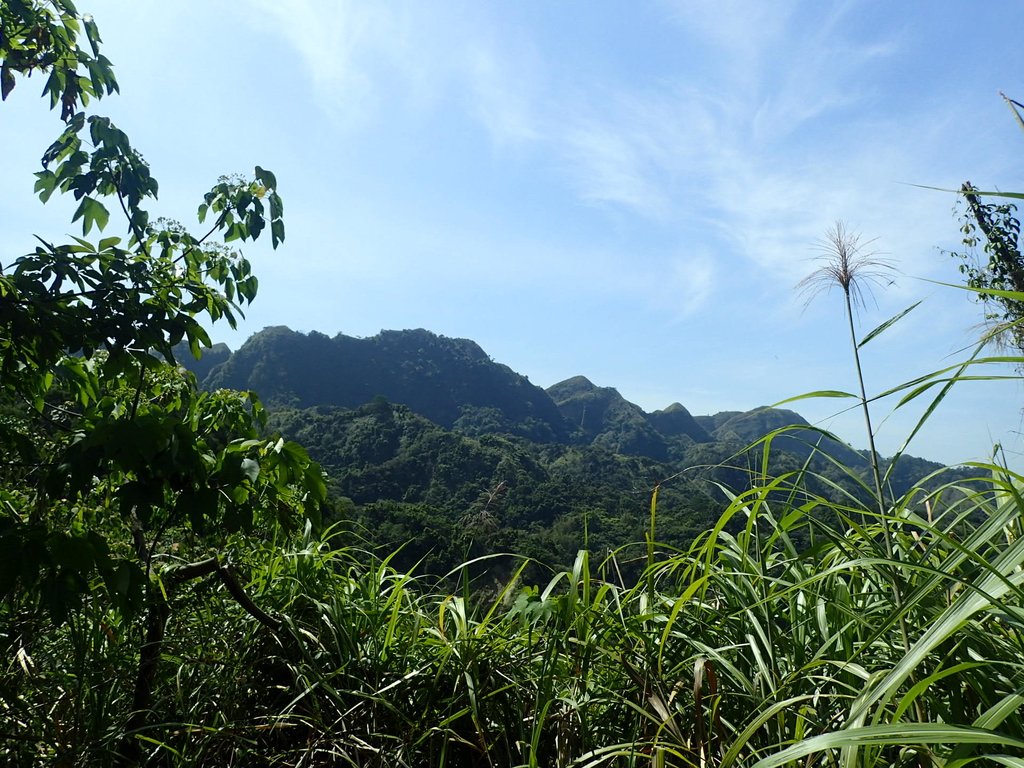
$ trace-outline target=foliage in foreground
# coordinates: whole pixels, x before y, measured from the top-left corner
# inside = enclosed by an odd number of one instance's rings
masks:
[[[0,631],[8,658],[29,669],[24,638],[57,639],[69,631],[76,642],[95,642],[89,633],[101,629],[120,646],[117,669],[108,676],[132,702],[117,721],[98,698],[76,701],[76,713],[122,733],[116,751],[127,764],[144,758],[144,743],[135,737],[149,722],[166,631],[180,590],[193,579],[216,574],[239,607],[271,627],[276,623],[248,597],[235,574],[230,537],[269,524],[283,527],[317,517],[326,489],[320,472],[300,447],[261,435],[262,410],[251,393],[198,393],[194,380],[158,359],[174,362],[173,347],[183,342],[194,351],[210,340],[198,317],[234,322],[259,287],[246,258],[228,243],[254,241],[266,229],[275,248],[285,237],[275,175],[257,166],[252,180],[222,177],[204,198],[197,215],[208,231],[195,236],[181,224],[149,216],[159,187],[142,155],[108,118],[86,112],[88,103],[118,89],[93,19],[79,15],[71,0],[11,0],[0,3],[0,99],[6,99],[21,78],[40,74],[52,108],[60,103],[61,133],[44,152],[34,188],[44,203],[55,194],[69,194],[79,203],[72,221],[82,220],[82,238],[58,245],[39,238],[33,251],[14,257],[0,253]],[[19,738],[18,685],[4,689],[5,752],[18,764],[30,758],[5,740]],[[106,230],[112,209],[122,213],[123,235],[87,241],[91,229]],[[80,667],[71,672],[80,687],[102,653],[79,654]],[[59,704],[44,716],[51,725],[62,721]]]
[[[1024,761],[1024,610],[1024,504],[1017,477],[997,467],[977,467],[984,491],[947,486],[928,494],[913,491],[892,504],[884,522],[874,510],[812,498],[796,506],[767,500],[805,485],[799,472],[771,480],[734,499],[718,524],[687,552],[655,552],[637,586],[619,583],[615,557],[598,563],[582,550],[574,565],[537,589],[514,580],[488,601],[431,591],[382,560],[370,564],[343,530],[264,541],[238,540],[236,554],[248,567],[247,590],[275,619],[262,624],[221,593],[226,589],[211,576],[182,590],[165,637],[149,723],[134,735],[143,741],[151,765],[586,766],[965,765],[983,758],[1014,766]],[[0,755],[6,763],[106,764],[119,743],[118,725],[131,713],[129,672],[139,652],[131,630],[101,600],[93,600],[61,628],[23,603],[3,624],[6,667],[0,703]],[[883,521],[891,537],[892,557],[882,545]]]
[[[960,261],[959,270],[969,288],[977,292],[977,296],[986,308],[985,319],[988,334],[1010,347],[1024,351],[1024,331],[1020,322],[1024,317],[1024,304],[1018,296],[1024,291],[1024,252],[1016,203],[1011,201],[1024,199],[1024,192],[983,192],[967,181],[962,184],[958,201],[963,203],[961,226],[963,252],[950,254]],[[1024,130],[1024,105],[1001,93],[1018,126]]]

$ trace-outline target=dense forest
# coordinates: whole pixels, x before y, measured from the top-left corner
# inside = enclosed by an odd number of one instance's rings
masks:
[[[535,582],[553,567],[569,567],[581,547],[600,553],[623,549],[623,561],[642,559],[650,496],[657,485],[663,513],[656,536],[662,545],[683,549],[712,526],[727,505],[727,492],[743,492],[763,466],[761,439],[772,434],[767,471],[777,474],[808,468],[808,484],[819,494],[858,493],[870,466],[866,457],[789,410],[767,407],[695,417],[679,402],[649,414],[617,393],[579,375],[543,390],[488,356],[474,341],[441,337],[424,330],[386,331],[367,339],[299,333],[279,326],[256,333],[233,355],[224,345],[208,348],[197,361],[182,347],[176,355],[211,392],[221,387],[258,392],[269,414],[268,428],[304,446],[327,473],[335,521],[351,524],[352,533],[404,570],[436,575],[450,573],[465,559],[510,552],[536,561],[522,576]],[[890,478],[890,492],[899,496],[943,466],[905,455]],[[489,564],[493,577],[506,578],[514,560]],[[946,479],[970,477],[970,470],[946,470]],[[852,477],[838,467],[859,470]]]
[[[120,90],[96,23],[69,0],[0,0],[0,99],[36,75],[51,109],[56,137],[42,152],[35,193],[73,198],[83,237],[5,245],[0,273],[0,763],[10,765],[678,768],[1024,766],[1024,478],[996,463],[949,469],[903,455],[883,459],[872,449],[878,400],[867,391],[860,352],[915,307],[864,331],[855,318],[864,283],[882,267],[840,223],[825,236],[829,249],[803,287],[836,289],[845,313],[857,387],[812,395],[843,398],[863,414],[868,451],[857,451],[784,409],[692,416],[680,403],[650,414],[579,375],[542,391],[467,341],[407,330],[361,339],[267,329],[234,353],[210,345],[209,323],[234,323],[259,290],[242,244],[285,241],[284,208],[273,171],[220,177],[200,199],[195,228],[158,216],[155,173],[124,132],[93,110]],[[993,327],[962,360],[898,386],[892,393],[923,407],[918,429],[939,412],[949,391],[1022,364],[1019,329],[1024,318],[1024,260],[1012,194],[963,186],[965,281],[982,298]],[[1003,97],[1022,128],[1024,105]]]

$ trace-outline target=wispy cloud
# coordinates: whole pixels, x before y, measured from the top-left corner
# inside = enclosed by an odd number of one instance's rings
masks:
[[[537,133],[531,109],[531,93],[540,74],[528,43],[503,34],[494,19],[472,4],[424,5],[416,2],[366,3],[343,0],[327,5],[310,0],[253,0],[263,14],[263,23],[280,33],[295,50],[309,74],[322,108],[342,123],[364,126],[381,107],[381,94],[406,99],[407,103],[418,109],[449,108],[452,101],[477,119],[497,142],[516,142],[536,139]]]
[[[661,153],[639,138],[635,132],[621,126],[591,121],[571,129],[564,134],[566,156],[581,198],[593,202],[607,202],[622,205],[636,212],[656,218],[666,218],[671,208],[671,195],[658,177],[657,156]]]
[[[786,8],[754,11],[750,3],[686,3],[679,10],[679,22],[688,26],[690,35],[705,38],[705,42],[719,48],[715,60],[729,64],[716,70],[684,69],[663,75],[661,87],[638,92],[607,95],[597,92],[580,118],[588,125],[585,131],[570,128],[567,144],[579,163],[586,165],[588,153],[575,151],[581,144],[577,137],[615,137],[592,143],[594,173],[580,172],[584,178],[604,179],[609,155],[621,161],[613,166],[630,168],[631,186],[648,188],[647,199],[673,197],[677,179],[682,188],[708,189],[708,183],[734,175],[738,168],[762,165],[769,154],[784,149],[777,145],[807,124],[853,104],[861,97],[855,76],[862,65],[883,55],[887,48],[873,43],[860,50],[817,33],[812,40],[801,40],[799,30],[788,28]]]
[[[368,59],[387,60],[407,41],[403,16],[385,4],[364,4],[343,0],[327,5],[309,0],[253,0],[257,12],[251,18],[252,22],[278,32],[290,43],[304,63],[313,86],[329,112],[337,116],[347,114],[352,121],[371,110],[376,99]]]
[[[543,77],[539,63],[529,45],[523,45],[514,61],[498,52],[494,45],[481,41],[467,47],[464,54],[465,66],[461,68],[468,80],[469,109],[488,131],[493,140],[500,145],[534,141],[541,138],[541,131],[535,111],[535,93],[538,87],[535,83]]]
[[[640,217],[672,239],[717,252],[716,261],[739,261],[754,268],[750,279],[786,288],[802,276],[811,245],[837,217],[882,242],[913,274],[928,273],[935,232],[948,223],[948,205],[927,208],[919,191],[898,184],[902,181],[934,181],[939,146],[949,145],[939,113],[920,108],[909,131],[906,115],[887,116],[870,109],[879,70],[902,51],[898,26],[885,36],[848,32],[851,3],[821,5],[793,0],[768,5],[742,0],[666,0],[663,4],[684,45],[707,48],[713,67],[685,60],[639,85],[610,82],[582,71],[568,79],[549,76],[556,56],[514,23],[503,27],[498,13],[470,5],[366,4],[340,1],[325,19],[324,6],[311,0],[255,1],[301,56],[325,105],[364,119],[379,106],[377,94],[396,84],[421,108],[461,109],[499,146],[528,144],[564,173],[566,189],[583,201]],[[703,285],[708,260],[686,263],[691,285]],[[651,257],[661,272],[677,269],[667,257]],[[683,303],[700,306],[703,288]]]
[[[674,310],[674,316],[678,322],[696,314],[704,308],[721,276],[715,268],[713,260],[704,252],[694,255],[675,258],[670,263],[670,272],[667,279],[661,283],[658,290],[660,299]]]
[[[748,0],[662,0],[668,18],[676,23],[681,30],[704,40],[725,54],[721,60],[723,70],[734,87],[744,84],[753,86],[766,56],[785,39],[787,30],[799,7],[799,0],[780,0],[770,3],[752,2]]]
[[[783,285],[799,278],[808,246],[837,218],[848,218],[872,234],[892,236],[887,244],[909,256],[915,267],[923,261],[920,233],[939,218],[932,217],[910,232],[893,206],[907,207],[916,192],[897,182],[924,178],[936,165],[931,149],[949,140],[929,129],[907,130],[906,115],[887,117],[869,108],[879,68],[900,52],[894,37],[852,40],[844,33],[845,4],[806,20],[808,7],[792,1],[780,7],[744,2],[671,4],[682,34],[717,48],[715,61],[728,63],[716,71],[682,69],[641,90],[607,92],[606,85],[581,83],[579,93],[549,99],[560,110],[548,112],[551,142],[567,161],[570,175],[582,199],[621,206],[687,236],[725,245],[733,256],[753,263]],[[922,126],[936,126],[937,116],[924,110],[917,115]]]

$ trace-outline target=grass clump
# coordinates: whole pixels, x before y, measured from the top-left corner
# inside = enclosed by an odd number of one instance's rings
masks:
[[[717,525],[686,551],[667,553],[660,549],[636,586],[617,584],[613,560],[597,563],[583,550],[572,569],[554,574],[544,587],[523,587],[515,580],[487,602],[439,592],[380,561],[370,562],[336,531],[254,546],[246,553],[249,593],[284,619],[275,633],[223,598],[215,582],[194,588],[168,626],[149,727],[134,736],[144,742],[147,765],[516,766],[857,766],[1019,764],[1024,757],[1024,654],[1022,478],[1002,468],[978,465],[978,481],[897,498],[886,512],[892,556],[882,542],[883,521],[873,508],[808,495],[802,473],[791,473],[733,498]],[[0,747],[4,760],[18,764],[105,764],[121,742],[112,725],[126,720],[132,643],[94,605],[58,631],[5,621],[6,668]]]

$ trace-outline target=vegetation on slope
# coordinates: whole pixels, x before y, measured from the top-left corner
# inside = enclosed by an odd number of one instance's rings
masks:
[[[330,405],[354,408],[369,402],[377,395],[408,406],[438,424],[450,428],[456,424],[469,434],[487,431],[490,425],[541,442],[566,439],[566,427],[555,406],[543,391],[507,367],[493,362],[474,341],[441,337],[424,330],[386,331],[365,340],[339,334],[332,339],[320,333],[300,334],[283,327],[273,327],[256,334],[205,379],[207,388],[226,387],[259,391],[268,403],[301,407]]]
[[[217,382],[231,372],[238,387],[257,387],[273,370],[280,379],[305,383],[299,402],[279,388],[268,405],[271,429],[303,444],[327,472],[336,501],[332,519],[349,520],[378,554],[397,550],[395,565],[441,576],[472,556],[512,552],[529,555],[550,567],[569,567],[582,546],[600,553],[643,542],[646,500],[654,487],[661,484],[663,505],[673,512],[660,532],[663,545],[685,548],[722,512],[727,501],[718,484],[738,493],[748,488],[764,457],[747,447],[767,433],[782,430],[772,441],[772,462],[776,472],[811,467],[821,479],[807,478],[813,492],[837,499],[848,492],[865,496],[861,482],[838,467],[852,467],[868,478],[868,459],[836,439],[812,428],[799,414],[786,409],[761,408],[700,418],[707,430],[679,403],[649,415],[611,388],[597,386],[581,375],[530,394],[531,399],[547,397],[563,423],[549,421],[542,441],[525,437],[538,434],[531,416],[516,422],[514,414],[541,410],[509,404],[506,387],[491,388],[493,381],[526,381],[492,360],[472,341],[448,339],[422,331],[389,331],[367,340],[299,334],[276,327],[255,335],[208,378]],[[898,495],[942,466],[906,457],[888,483]],[[493,372],[467,382],[462,358],[469,349],[474,363]],[[380,393],[369,403],[358,400],[375,387],[412,401],[393,404]],[[333,350],[330,363],[302,352],[311,342]],[[500,579],[509,573],[510,560],[495,560],[488,563],[489,574]],[[446,427],[439,421],[441,408],[453,405],[464,415]],[[373,356],[344,352],[352,349],[373,350]],[[342,378],[371,385],[333,384]],[[533,565],[525,573],[531,579],[538,575]]]

